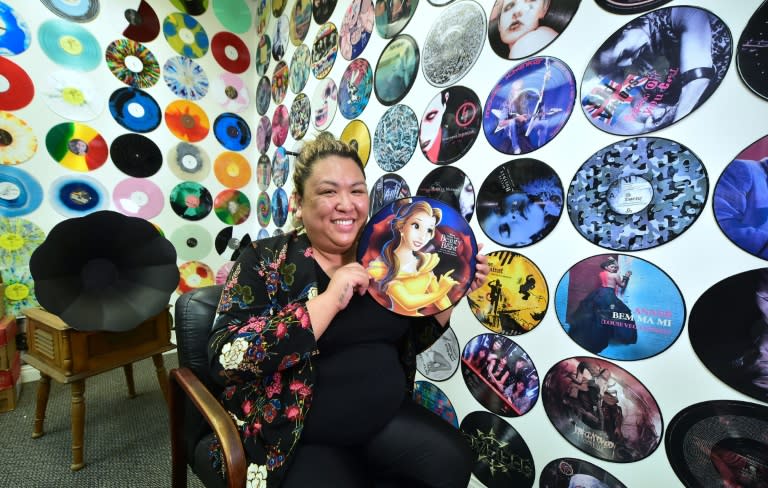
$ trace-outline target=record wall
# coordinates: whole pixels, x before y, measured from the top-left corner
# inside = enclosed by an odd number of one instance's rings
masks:
[[[0,17],[7,29],[0,36],[0,258],[10,314],[35,304],[28,257],[57,223],[105,208],[148,219],[175,245],[182,279],[177,293],[222,278],[240,244],[290,229],[292,162],[302,143],[324,129],[356,145],[364,161],[373,209],[385,207],[393,198],[421,195],[450,202],[466,219],[493,267],[488,284],[457,303],[451,326],[434,348],[419,357],[416,397],[466,433],[478,455],[472,486],[720,486],[724,478],[744,486],[763,486],[768,476],[768,336],[762,302],[768,297],[766,207],[768,141],[764,13],[759,0],[721,2],[562,0],[517,2],[486,0],[221,0],[0,2]]]

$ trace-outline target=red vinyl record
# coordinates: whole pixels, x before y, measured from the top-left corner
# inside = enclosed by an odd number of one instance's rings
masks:
[[[30,103],[34,95],[34,86],[32,81],[28,74],[19,66],[5,56],[0,56],[0,110],[17,110],[22,108]]]
[[[141,0],[138,9],[126,9],[124,15],[129,24],[123,31],[123,35],[128,38],[138,42],[149,42],[155,39],[158,35],[160,31],[160,25],[158,17],[148,2]]]
[[[245,43],[241,38],[230,32],[223,31],[214,35],[211,41],[211,48],[214,58],[221,67],[230,72],[237,74],[246,71],[250,63],[250,53]]]

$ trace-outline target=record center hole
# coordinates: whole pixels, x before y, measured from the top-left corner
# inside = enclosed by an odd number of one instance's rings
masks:
[[[142,118],[145,114],[145,110],[143,106],[139,103],[135,102],[130,102],[127,107],[127,110],[130,115],[135,118]]]
[[[9,131],[2,129],[0,129],[0,146],[9,146],[13,141],[13,137]]]
[[[236,48],[230,45],[229,45],[224,48],[224,53],[227,58],[233,61],[237,60],[239,58],[239,54]]]
[[[196,238],[191,237],[186,240],[186,244],[189,248],[193,248],[197,247],[198,243],[198,242]]]
[[[129,55],[124,58],[124,63],[126,68],[135,73],[140,73],[144,70],[144,65],[142,61],[138,57],[134,55]]]
[[[9,81],[4,75],[0,74],[0,93],[4,93],[10,89],[10,83]]]
[[[12,201],[19,198],[22,192],[18,185],[11,182],[0,182],[0,199],[8,201]]]
[[[184,127],[188,129],[196,127],[195,126],[195,118],[190,115],[186,114],[181,116],[181,122]]]
[[[654,196],[654,190],[652,184],[647,180],[640,176],[633,175],[633,176],[622,177],[617,179],[610,184],[606,197],[607,202],[611,209],[615,212],[622,215],[630,215],[635,214],[644,210],[652,203]]]
[[[115,264],[110,260],[103,258],[94,258],[85,263],[81,269],[80,276],[83,287],[83,291],[102,291],[117,281],[118,275],[118,270]]]
[[[227,86],[224,91],[226,96],[230,99],[234,100],[238,97],[238,93],[237,89],[232,86]]]
[[[237,127],[231,126],[230,126],[226,128],[226,131],[227,135],[234,138],[239,137],[240,132]]]

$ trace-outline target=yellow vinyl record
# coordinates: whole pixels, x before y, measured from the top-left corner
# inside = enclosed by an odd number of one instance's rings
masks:
[[[355,119],[348,124],[342,132],[340,140],[349,144],[356,150],[364,166],[366,166],[370,155],[371,143],[370,133],[365,123],[360,120]]]
[[[207,52],[209,48],[209,39],[202,25],[190,15],[176,12],[168,15],[163,22],[163,32],[168,43],[172,49],[183,56],[194,59],[203,57]]]
[[[180,276],[180,282],[175,292],[182,294],[197,288],[209,286],[215,284],[215,275],[213,271],[209,266],[202,262],[193,260],[185,262],[179,266]]]
[[[38,141],[31,127],[23,120],[8,112],[0,111],[0,163],[7,165],[14,165],[22,163],[31,158],[37,150],[38,146]]]
[[[46,138],[46,147],[50,155],[63,166],[74,171],[87,172],[99,168],[106,162],[109,152],[108,145],[102,136],[94,129],[86,124],[76,123],[61,123],[51,128],[48,132]]]
[[[252,174],[250,164],[246,158],[237,152],[229,151],[225,151],[218,156],[214,163],[214,173],[218,181],[223,185],[229,188],[242,188],[250,181]]]
[[[208,135],[210,128],[210,122],[206,113],[201,107],[193,102],[185,100],[177,100],[170,103],[165,110],[165,121],[170,131],[178,138],[184,141],[191,142],[197,142],[203,139]]]

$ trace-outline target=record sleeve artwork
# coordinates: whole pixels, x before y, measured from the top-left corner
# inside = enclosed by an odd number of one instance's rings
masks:
[[[559,433],[575,447],[588,454],[604,461],[627,463],[639,461],[651,455],[660,444],[663,434],[662,416],[658,405],[654,398],[642,383],[630,373],[611,362],[593,357],[572,357],[556,363],[546,374],[542,388],[542,400],[547,416]]]
[[[384,105],[391,105],[403,99],[412,87],[418,73],[419,63],[419,51],[418,46],[414,38],[405,34],[392,39],[379,56],[375,69],[374,92],[378,101]]]
[[[205,138],[208,134],[210,129],[210,123],[207,115],[201,107],[193,102],[182,100],[177,100],[172,102],[166,107],[165,114],[165,120],[166,124],[173,135],[182,140],[188,142],[198,142]]]
[[[203,57],[207,52],[209,48],[209,39],[202,25],[195,19],[189,15],[177,12],[169,14],[163,22],[163,33],[167,42],[174,51],[183,56],[194,59]]]
[[[160,214],[164,206],[165,198],[160,188],[148,178],[127,178],[116,185],[112,193],[112,199],[115,206],[118,210],[125,215],[142,218],[146,220],[152,219]]]
[[[739,74],[742,80],[751,91],[764,99],[768,100],[768,73],[766,69],[768,65],[768,59],[766,51],[768,47],[768,32],[765,28],[768,18],[768,3],[763,2],[758,9],[754,12],[743,31],[739,40],[736,51],[736,61]]]
[[[709,11],[696,7],[683,6],[657,9],[634,19],[613,34],[602,44],[589,63],[582,80],[581,91],[582,108],[589,121],[597,128],[615,135],[640,135],[666,127],[682,119],[706,101],[717,88],[725,75],[731,60],[732,40],[730,31],[721,19]],[[686,36],[685,32],[696,32],[697,36]],[[638,43],[629,39],[642,39]]]
[[[18,65],[5,56],[0,55],[0,110],[17,110],[27,106],[33,99],[35,92],[35,87],[33,82],[29,75]]]
[[[540,477],[540,483],[542,487],[563,487],[618,488],[626,488],[626,485],[620,481],[611,474],[600,467],[584,460],[573,458],[557,458],[548,463],[542,470]]]
[[[169,196],[171,207],[176,214],[186,220],[195,221],[205,218],[211,211],[213,207],[213,199],[210,193],[205,187],[198,183],[189,181],[185,181],[175,186],[172,190]]]
[[[345,13],[339,32],[339,50],[345,60],[352,60],[358,57],[363,51],[367,45],[370,39],[374,24],[374,8],[372,0],[352,0]]]
[[[242,77],[226,72],[221,72],[211,83],[211,87],[213,98],[223,110],[228,112],[239,113],[247,109],[250,103],[250,98],[248,89]]]
[[[399,104],[389,108],[380,120],[374,133],[373,145],[376,162],[384,171],[391,172],[401,169],[411,158],[418,142],[418,120],[412,109],[406,105]]]
[[[85,176],[62,176],[52,182],[49,192],[51,206],[60,214],[66,217],[80,217],[96,211],[109,209],[109,197],[106,189],[98,180]]]
[[[475,275],[477,244],[471,229],[461,215],[443,202],[423,197],[414,197],[394,201],[375,214],[364,228],[358,248],[357,259],[367,271],[372,281],[368,293],[381,305],[398,314],[406,316],[426,316],[436,314],[453,306],[464,296]]]
[[[142,44],[129,39],[119,39],[114,41],[107,47],[105,56],[107,66],[117,79],[129,86],[146,89],[155,85],[160,77],[160,67],[154,54]]]
[[[461,352],[457,337],[452,328],[448,327],[436,341],[427,349],[416,356],[416,367],[420,374],[433,381],[443,381],[451,377],[457,370],[460,362]]]
[[[179,267],[180,281],[176,291],[179,295],[195,289],[210,286],[215,283],[215,275],[212,269],[206,264],[200,261],[193,260],[182,263]]]
[[[42,50],[54,63],[79,71],[92,71],[99,65],[101,52],[97,39],[86,29],[69,21],[57,19],[51,19],[42,23],[38,29],[38,41]]]
[[[413,398],[416,403],[424,407],[456,428],[459,427],[458,417],[450,400],[440,388],[430,382],[424,381],[416,381],[414,384]]]
[[[368,61],[362,58],[358,58],[350,63],[343,74],[339,83],[338,100],[339,110],[344,117],[350,120],[359,117],[369,102],[373,86],[373,72]]]
[[[371,145],[370,133],[366,124],[362,120],[356,119],[348,123],[346,127],[343,130],[339,138],[342,141],[350,145],[352,148],[356,150],[364,166],[366,166],[370,155]]]
[[[0,22],[3,26],[2,32],[0,32],[0,56],[12,56],[20,54],[27,50],[30,45],[32,35],[28,24],[25,19],[20,16],[17,11],[4,2],[0,2]]]
[[[672,279],[660,269],[648,261],[632,256],[618,254],[603,254],[587,258],[572,266],[558,284],[555,296],[555,307],[558,319],[569,337],[582,347],[592,353],[608,359],[625,360],[636,360],[648,358],[661,353],[671,346],[680,336],[685,323],[686,311],[682,294]]]
[[[23,218],[10,218],[0,217],[0,267],[17,266],[21,266],[27,264],[32,253],[45,239],[45,234],[43,230],[33,222]]]
[[[157,128],[162,120],[160,107],[151,95],[144,91],[137,88],[129,87],[126,87],[115,90],[109,98],[109,109],[115,121],[120,125],[131,131],[142,133],[150,132]]]
[[[378,178],[374,184],[370,192],[369,197],[370,202],[369,209],[370,216],[377,212],[386,205],[393,202],[397,199],[409,197],[411,196],[410,188],[403,177],[395,173],[386,173]]]
[[[482,108],[479,98],[471,89],[458,85],[454,85],[443,89],[435,95],[427,106],[422,117],[419,132],[420,149],[424,155],[431,163],[443,165],[452,163],[465,155],[473,145],[479,133],[483,119]]]
[[[27,172],[13,166],[8,166],[2,165],[0,168],[0,216],[5,217],[18,217],[31,213],[39,207],[42,201],[43,195],[43,191],[39,182]]]
[[[15,165],[20,164],[28,160],[37,152],[38,146],[38,140],[30,126],[23,120],[8,112],[0,111],[0,163],[4,165]]]
[[[77,123],[61,123],[51,128],[46,135],[46,147],[52,158],[63,166],[74,171],[86,172],[94,170],[100,167],[106,162],[109,151],[106,141],[98,132],[88,125]]]
[[[446,166],[436,168],[424,177],[418,188],[416,195],[433,198],[445,202],[461,213],[465,220],[470,221],[474,212],[475,204],[475,197],[474,188],[469,178],[463,171],[456,167],[450,166]]]
[[[198,100],[202,98],[207,94],[209,87],[209,81],[205,72],[201,66],[190,58],[182,56],[176,56],[168,59],[165,63],[163,69],[163,75],[167,86],[178,97],[190,100]]]
[[[137,9],[128,8],[124,12],[124,17],[128,22],[128,26],[123,30],[122,34],[128,38],[138,42],[149,42],[155,39],[159,35],[160,29],[159,19],[149,3],[144,0],[141,0]]]
[[[567,207],[570,218],[577,231],[590,242],[604,248],[620,251],[633,251],[653,248],[670,241],[686,231],[697,219],[705,207],[709,186],[706,170],[698,157],[686,147],[671,140],[651,137],[642,137],[623,140],[603,148],[587,160],[576,173],[570,184],[567,196]]]
[[[96,118],[102,112],[104,105],[104,96],[92,81],[88,78],[75,71],[67,70],[59,70],[49,74],[45,88],[42,94],[46,103],[51,110],[65,118],[77,121],[87,121]]]

